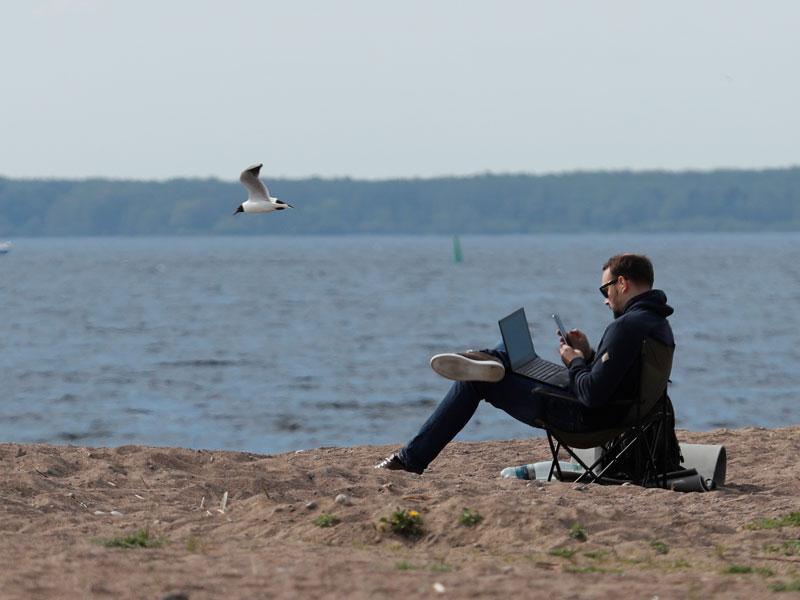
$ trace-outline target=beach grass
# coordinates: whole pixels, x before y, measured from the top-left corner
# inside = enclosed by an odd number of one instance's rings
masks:
[[[165,544],[167,540],[161,537],[152,537],[147,528],[139,528],[136,532],[123,536],[101,541],[102,545],[109,548],[123,548],[127,549],[144,548],[156,548]]]
[[[313,522],[315,525],[321,528],[326,528],[334,526],[340,522],[339,518],[332,514],[323,513],[314,519]]]
[[[747,525],[748,529],[756,530],[763,529],[776,529],[786,527],[800,527],[800,511],[796,512],[793,512],[786,516],[774,518],[765,518],[759,519]]]
[[[464,526],[469,527],[473,527],[479,524],[483,520],[483,516],[479,513],[468,508],[464,508],[459,518],[459,523]]]

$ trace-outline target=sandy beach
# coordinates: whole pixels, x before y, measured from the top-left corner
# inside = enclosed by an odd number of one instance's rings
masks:
[[[774,430],[751,428],[698,433],[678,431],[682,442],[724,444],[728,451],[728,483],[724,489],[701,495],[635,487],[581,486],[499,479],[502,467],[546,459],[546,439],[452,443],[424,476],[374,470],[371,465],[397,446],[316,449],[276,455],[133,446],[114,448],[0,444],[0,561],[0,598],[394,598],[398,597],[703,598],[791,597],[800,595],[800,464],[800,426]],[[387,522],[399,511],[417,518],[422,534],[409,538],[393,531]]]

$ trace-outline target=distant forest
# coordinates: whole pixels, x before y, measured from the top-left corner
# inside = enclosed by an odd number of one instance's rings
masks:
[[[0,178],[0,237],[6,239],[18,236],[88,236],[131,235],[408,233],[413,234],[657,231],[773,231],[800,230],[800,168],[765,170],[724,170],[705,172],[584,172],[548,175],[485,174],[472,176],[368,181],[345,178],[266,179],[272,193],[297,208],[264,215],[232,215],[247,194],[239,183],[208,179],[177,179],[160,182],[93,179],[81,180],[19,180]]]

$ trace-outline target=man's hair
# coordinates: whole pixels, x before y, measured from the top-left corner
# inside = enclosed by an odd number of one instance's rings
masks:
[[[635,283],[642,284],[652,288],[654,281],[654,271],[653,266],[650,260],[647,256],[634,254],[619,254],[613,256],[603,265],[602,270],[610,269],[611,275],[615,278],[622,276]]]

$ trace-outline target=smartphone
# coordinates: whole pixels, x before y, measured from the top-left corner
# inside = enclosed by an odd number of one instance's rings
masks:
[[[558,328],[559,333],[564,339],[567,345],[573,347],[569,337],[568,331],[563,324],[558,313],[552,314],[552,316]]]

